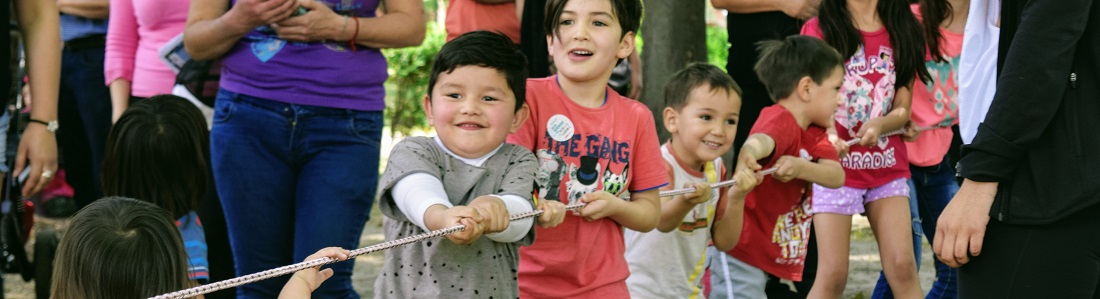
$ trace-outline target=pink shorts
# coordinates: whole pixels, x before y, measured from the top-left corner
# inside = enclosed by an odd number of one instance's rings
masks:
[[[829,213],[845,215],[850,215],[861,214],[865,212],[865,205],[871,202],[881,199],[895,196],[908,198],[910,193],[910,189],[906,178],[899,178],[878,187],[868,189],[854,188],[844,186],[838,189],[832,189],[813,184],[813,197],[812,208],[813,213]]]

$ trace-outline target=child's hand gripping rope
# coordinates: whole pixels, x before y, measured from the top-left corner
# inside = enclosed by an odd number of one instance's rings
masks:
[[[466,230],[466,223],[476,227],[481,225],[472,221],[458,221],[459,224],[417,235],[407,237],[353,250],[346,258],[339,260],[329,257],[323,257],[235,278],[152,297],[149,299],[189,298],[258,281],[293,273],[303,269],[314,268],[344,260],[352,259],[360,255],[376,252],[433,238],[451,235]],[[543,201],[535,211],[511,215],[508,220],[513,221],[543,215],[544,211],[548,213],[562,213],[566,210],[575,211],[585,207],[586,203],[575,203],[563,206],[560,202]],[[694,187],[660,192],[661,197],[672,196],[697,192]],[[553,227],[561,222],[553,223],[553,214],[548,217],[539,217],[539,224],[545,227]],[[720,188],[737,184],[737,180],[727,180],[710,185],[710,188]],[[759,172],[759,176],[768,175],[776,172],[777,168],[770,168]],[[457,217],[466,220],[473,220],[469,217]]]

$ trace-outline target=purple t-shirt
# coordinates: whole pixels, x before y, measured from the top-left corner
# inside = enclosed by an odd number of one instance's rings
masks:
[[[352,51],[345,42],[290,42],[278,38],[273,29],[266,25],[256,28],[238,41],[225,57],[221,77],[221,87],[233,92],[286,103],[367,111],[384,111],[384,83],[387,78],[387,64],[379,49],[358,46],[358,51]],[[362,18],[374,17],[379,0],[318,0],[342,15],[353,15]]]

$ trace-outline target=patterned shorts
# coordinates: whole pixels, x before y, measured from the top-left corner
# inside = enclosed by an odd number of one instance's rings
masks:
[[[871,202],[881,199],[895,196],[908,198],[910,193],[910,189],[906,178],[899,178],[880,186],[868,189],[857,188],[853,188],[845,186],[837,189],[832,189],[813,184],[813,196],[812,209],[813,213],[829,213],[845,215],[850,215],[861,214],[865,212],[865,205]]]

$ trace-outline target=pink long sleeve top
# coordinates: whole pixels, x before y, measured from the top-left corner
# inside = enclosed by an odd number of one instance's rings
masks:
[[[159,94],[170,93],[176,77],[175,73],[162,61],[158,58],[158,51],[166,42],[184,31],[190,0],[112,0],[110,7],[110,15],[106,46],[104,73],[107,85],[118,79],[124,79],[132,82],[131,96],[148,97]]]

